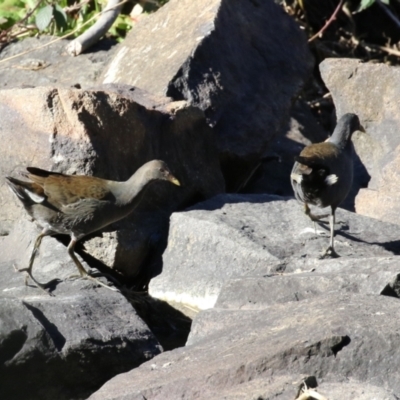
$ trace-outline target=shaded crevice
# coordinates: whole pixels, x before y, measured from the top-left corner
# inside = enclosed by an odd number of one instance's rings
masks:
[[[25,302],[22,302],[25,307],[27,308],[43,327],[49,335],[57,351],[61,351],[66,343],[66,339],[61,333],[58,329],[56,325],[49,321],[47,317],[43,313],[42,311],[35,307]]]
[[[336,344],[331,347],[331,349],[335,357],[337,356],[337,353],[341,351],[345,346],[349,345],[351,341],[350,337],[346,335],[347,336],[342,336],[340,341]]]
[[[6,362],[14,358],[15,355],[19,353],[19,352],[23,347],[27,339],[26,327],[25,326],[18,330],[11,331],[5,339],[0,342],[0,365],[2,365]]]
[[[391,292],[393,297],[400,298],[400,274],[397,274],[396,276],[388,287],[390,288]],[[385,294],[383,292],[383,290],[381,294]]]
[[[396,292],[390,284],[387,284],[380,293],[380,295],[397,298],[399,298],[398,293],[396,293]]]
[[[185,346],[191,329],[192,319],[181,311],[164,301],[152,297],[146,293],[141,294],[130,291],[123,292],[123,294],[133,307],[139,316],[145,322],[165,351],[171,350]]]

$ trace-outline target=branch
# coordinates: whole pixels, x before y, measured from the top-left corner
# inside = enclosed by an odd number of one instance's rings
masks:
[[[29,53],[33,52],[42,48],[47,47],[53,44],[54,43],[64,39],[73,35],[78,32],[81,28],[87,25],[92,22],[95,18],[97,18],[99,14],[96,14],[86,21],[79,27],[68,33],[62,36],[50,41],[49,42],[30,49],[29,49],[17,54],[0,60],[0,64],[11,60],[22,56]],[[120,4],[122,4],[128,1],[129,0],[125,0]],[[102,13],[101,11],[100,16]]]
[[[72,41],[66,46],[66,50],[69,54],[73,56],[77,56],[97,42],[101,37],[105,35],[114,22],[118,16],[121,10],[123,4],[129,0],[118,1],[120,0],[108,0],[107,6],[105,8],[102,12],[100,17],[93,26],[92,26],[80,36]]]
[[[336,19],[336,16],[340,10],[343,4],[343,1],[345,0],[340,0],[339,4],[338,5],[335,10],[331,16],[322,28],[316,34],[311,37],[308,41],[309,42],[313,41],[315,39],[326,30],[331,23]]]

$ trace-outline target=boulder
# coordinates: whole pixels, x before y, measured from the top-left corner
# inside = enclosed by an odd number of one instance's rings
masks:
[[[306,38],[293,19],[271,0],[257,0],[250,2],[243,0],[171,0],[154,14],[140,20],[119,47],[101,79],[103,83],[117,82],[137,86],[157,95],[169,96],[176,100],[186,100],[204,111],[208,122],[214,128],[222,167],[228,191],[236,191],[243,186],[262,158],[272,138],[280,132],[289,119],[291,101],[311,72],[313,62],[307,45]]]
[[[89,398],[93,400],[121,399],[171,399],[184,398],[189,399],[230,398],[239,399],[260,398],[265,393],[271,397],[285,399],[296,398],[299,383],[307,376],[315,376],[322,384],[317,390],[328,398],[354,399],[349,394],[362,393],[362,388],[390,400],[400,392],[400,378],[397,366],[400,361],[400,335],[397,328],[397,321],[400,316],[399,299],[383,296],[356,294],[328,294],[324,296],[312,298],[301,301],[276,304],[257,310],[229,310],[216,308],[200,312],[194,320],[188,342],[185,347],[161,354],[132,371],[115,377]],[[272,387],[270,392],[266,387],[267,383]],[[333,397],[333,393],[345,395]],[[364,399],[372,399],[364,394]]]
[[[138,89],[121,85],[107,85],[87,90],[45,87],[30,89],[0,90],[0,139],[3,145],[0,160],[0,175],[18,176],[18,171],[29,165],[71,174],[85,174],[113,180],[126,180],[144,163],[153,159],[164,159],[181,182],[181,188],[162,182],[149,189],[146,198],[128,218],[112,226],[103,238],[86,242],[85,246],[90,254],[112,268],[116,268],[128,278],[136,277],[142,272],[142,265],[156,263],[167,236],[169,215],[174,210],[224,191],[224,185],[211,129],[207,125],[202,111],[183,102],[172,102],[168,99],[156,97]],[[20,203],[10,192],[4,180],[0,189],[0,217],[5,235],[10,230],[12,223],[24,212]],[[153,272],[149,267],[144,273],[139,286],[146,286]],[[105,243],[112,244],[105,249]]]
[[[222,288],[215,307],[231,309],[255,309],[264,308],[272,304],[293,301],[298,301],[317,296],[323,296],[333,293],[361,293],[365,294],[386,295],[400,298],[400,272],[397,257],[372,257],[348,258],[344,257],[338,260],[327,260],[321,264],[310,263],[310,268],[308,272],[286,273],[281,273],[262,275],[262,271],[257,277],[257,271],[238,278],[230,279]]]
[[[320,252],[329,245],[329,224],[320,224],[315,231],[312,222],[304,213],[302,205],[293,199],[270,195],[240,195],[227,194],[217,196],[205,202],[200,203],[186,211],[172,214],[167,247],[163,255],[163,272],[151,281],[149,289],[152,296],[168,301],[181,302],[202,309],[213,307],[223,285],[231,279],[249,275],[261,276],[271,274],[318,269],[326,264],[331,265],[333,270],[347,259],[349,271],[353,264],[370,257],[389,257],[400,253],[399,239],[400,231],[399,225],[386,223],[339,209],[336,214],[338,222],[335,241],[335,248],[342,257],[336,260],[319,260]],[[393,277],[395,267],[391,268],[383,281],[376,282],[375,294],[383,289],[384,282]],[[367,264],[374,267],[374,260]]]
[[[333,399],[348,400],[369,400],[373,399],[386,400],[397,400],[396,395],[389,389],[387,390],[383,388],[357,381],[352,379],[346,382],[337,382],[324,380],[319,383],[314,376],[305,376],[300,374],[282,375],[271,374],[271,376],[264,376],[240,383],[240,384],[217,389],[205,387],[195,395],[197,399],[217,400],[246,400],[250,399],[265,400],[273,399],[280,400],[297,399],[296,394],[302,393],[299,387],[304,388],[303,382],[306,382],[309,395],[317,393],[325,398]],[[114,387],[109,383],[99,390],[99,394],[94,394],[91,399],[107,399],[120,400],[128,398],[134,400],[139,400],[143,399],[142,394],[133,393],[129,387],[131,383],[129,379],[129,374],[123,374],[123,385],[127,385],[126,394],[121,395],[119,391],[114,398],[112,391]],[[305,399],[318,399],[318,397],[305,397]],[[160,394],[165,395],[163,391]]]
[[[0,240],[1,267],[0,288],[0,391],[2,399],[30,399],[34,400],[61,399],[79,399],[86,398],[106,381],[117,374],[131,369],[161,352],[162,348],[150,329],[137,314],[128,300],[118,292],[114,292],[87,280],[68,280],[67,277],[78,272],[67,253],[64,245],[51,237],[45,237],[42,242],[41,251],[34,265],[33,274],[41,282],[52,281],[52,293],[56,295],[51,297],[35,287],[28,280],[28,287],[24,283],[24,273],[17,273],[13,267],[26,268],[35,236],[34,225],[25,220],[19,220],[10,234]]]
[[[315,377],[311,376],[306,377],[294,374],[292,375],[282,375],[260,378],[256,379],[226,388],[216,393],[213,389],[204,391],[204,395],[201,398],[209,400],[249,400],[247,399],[267,400],[272,399],[276,400],[301,399],[312,400],[317,399],[350,400],[397,400],[396,395],[390,390],[386,390],[380,387],[353,380],[349,382],[336,382],[323,380],[319,385]],[[299,396],[308,394],[308,397],[297,397],[296,394]],[[302,385],[303,380],[306,382],[306,386]]]
[[[400,207],[397,201],[398,188],[400,184],[400,156],[399,152],[400,138],[400,121],[397,104],[400,93],[400,72],[397,68],[382,64],[363,63],[353,59],[326,59],[320,66],[321,74],[324,81],[331,93],[335,104],[338,118],[346,112],[353,112],[357,114],[367,133],[354,135],[353,140],[360,161],[356,165],[356,172],[365,174],[363,182],[356,187],[358,193],[355,202],[355,208],[358,213],[393,223],[400,223]]]

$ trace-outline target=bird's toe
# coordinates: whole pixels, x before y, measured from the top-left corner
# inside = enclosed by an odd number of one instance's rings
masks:
[[[74,280],[79,279],[85,280],[89,280],[112,291],[119,292],[119,291],[117,288],[110,286],[107,284],[101,281],[95,277],[90,274],[92,273],[87,273],[87,274],[80,276],[82,275],[77,275],[77,274],[69,276],[68,279]],[[100,274],[98,275],[102,276],[104,275]]]
[[[341,256],[336,252],[332,246],[329,246],[320,256],[319,258],[322,259],[333,258],[337,258]]]

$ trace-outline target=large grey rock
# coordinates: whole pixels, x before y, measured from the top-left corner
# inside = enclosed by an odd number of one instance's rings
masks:
[[[172,214],[167,248],[163,255],[163,272],[150,282],[150,292],[154,297],[181,302],[203,309],[213,307],[223,285],[230,279],[252,274],[263,275],[280,272],[306,271],[331,262],[333,266],[348,258],[350,263],[359,259],[381,256],[387,257],[400,252],[399,240],[400,229],[397,225],[386,223],[339,209],[337,213],[337,221],[342,221],[337,227],[335,247],[342,258],[332,261],[319,259],[320,252],[329,245],[328,226],[319,227],[316,235],[311,221],[303,212],[303,208],[296,200],[270,195],[219,195],[184,212]]]
[[[106,64],[112,57],[117,43],[110,39],[105,39],[96,44],[91,50],[75,58],[71,57],[66,53],[65,46],[70,42],[68,40],[44,35],[40,37],[32,37],[17,41],[6,46],[0,53],[0,89],[9,89],[19,87],[54,86],[70,86],[79,84],[83,87],[91,86],[96,83]],[[58,41],[48,44],[56,39]]]
[[[217,392],[212,389],[204,392],[200,398],[210,400],[272,400],[290,400],[297,399],[301,392],[297,390],[303,377],[298,375],[282,375],[259,378],[230,387],[225,388]],[[311,395],[317,393],[325,399],[338,400],[396,400],[399,398],[390,390],[353,380],[349,382],[328,382],[324,379],[317,387],[312,389],[307,385],[307,393],[312,397],[304,397],[308,400],[319,399]],[[315,377],[306,377],[306,381],[310,381],[315,380]]]
[[[308,272],[271,274],[264,276],[259,270],[259,276],[249,275],[229,280],[222,288],[215,307],[219,308],[242,309],[255,309],[267,307],[272,304],[293,301],[298,301],[316,296],[322,296],[335,292],[347,293],[380,294],[392,296],[400,298],[400,275],[399,260],[395,257],[370,257],[368,258],[344,258],[337,260],[327,260],[322,263],[309,262],[310,269]]]
[[[338,384],[343,383],[342,392],[346,393],[346,384],[354,394],[362,392],[359,384],[356,392],[350,385],[361,381],[366,388],[371,387],[384,398],[392,398],[400,392],[400,378],[397,366],[400,361],[400,336],[397,326],[400,313],[399,300],[384,296],[348,295],[332,295],[282,304],[276,304],[262,310],[229,310],[213,309],[200,312],[194,321],[191,334],[185,347],[158,356],[134,370],[115,377],[89,398],[93,400],[124,399],[185,399],[232,398],[223,394],[233,394],[235,388],[242,396],[235,397],[241,399],[258,398],[262,393],[257,386],[261,379],[276,385],[275,395],[284,392],[287,398],[295,398],[297,390],[292,385],[291,396],[283,378],[280,382],[280,375],[298,375],[294,381],[299,382],[301,375],[316,375],[319,381],[333,383],[338,394]],[[331,397],[321,384],[320,393],[333,399],[351,398],[347,396]],[[247,387],[249,392],[242,394]]]
[[[315,377],[309,377],[300,374],[284,375],[271,374],[271,376],[263,376],[231,386],[216,389],[212,387],[203,387],[199,393],[195,393],[195,398],[205,400],[268,400],[272,399],[281,400],[295,399],[299,393],[298,387],[301,386],[302,381],[311,382],[316,381]],[[314,390],[319,394],[333,400],[396,400],[399,398],[390,390],[360,382],[352,379],[346,382],[335,382],[323,380]],[[123,394],[118,392],[114,397],[113,392],[113,386],[110,384],[105,385],[100,391],[92,396],[93,399],[122,400],[122,399],[139,400],[143,400],[143,395],[136,392],[131,392],[129,386],[131,383],[129,379],[129,374],[124,374],[122,383],[128,386]],[[188,397],[185,390],[182,398],[187,399],[192,398],[190,391]],[[164,391],[160,395],[165,396]]]
[[[291,101],[311,72],[312,61],[305,37],[293,19],[271,0],[257,0],[250,2],[243,0],[171,0],[154,14],[139,21],[116,52],[113,60],[104,74],[102,82],[120,82],[140,87],[158,95],[169,96],[177,100],[184,99],[204,110],[209,123],[214,127],[223,170],[228,190],[237,190],[245,182],[264,153],[270,141],[288,121]]]
[[[66,252],[65,246],[52,237],[45,237],[33,271],[35,277],[42,282],[53,280],[53,298],[28,283],[29,287],[24,284],[24,274],[14,271],[13,265],[19,268],[26,267],[34,239],[33,225],[23,220],[17,223],[21,229],[15,229],[11,234],[0,241],[0,252],[2,256],[0,284],[0,398],[5,399],[62,399],[69,400],[86,398],[106,381],[117,374],[131,369],[161,352],[162,348],[150,329],[136,313],[126,298],[117,292],[113,292],[90,281],[64,279],[78,271]]]
[[[85,244],[88,252],[110,267],[116,268],[128,277],[134,277],[141,272],[144,265],[158,260],[167,235],[169,215],[173,210],[224,191],[224,182],[220,169],[212,131],[207,125],[202,111],[183,102],[173,102],[165,98],[157,98],[141,90],[125,86],[105,85],[89,90],[80,90],[72,88],[47,88],[0,90],[0,140],[2,144],[0,162],[0,174],[17,176],[19,170],[28,166],[35,166],[60,172],[94,175],[103,178],[117,180],[126,180],[143,164],[152,159],[164,159],[182,184],[181,188],[162,182],[150,188],[145,199],[128,218],[112,226],[102,239],[95,239]],[[5,235],[11,228],[12,224],[24,211],[3,180],[0,189],[0,219]],[[145,286],[152,272],[148,267],[142,280]]]
[[[399,153],[400,135],[400,119],[397,105],[400,94],[400,72],[398,68],[382,64],[363,63],[353,59],[326,59],[320,66],[321,74],[325,83],[332,95],[336,108],[338,117],[347,112],[353,112],[359,115],[361,122],[368,133],[353,135],[353,141],[359,158],[362,162],[356,164],[356,169],[363,169],[365,178],[363,184],[356,187],[359,192],[355,201],[355,206],[358,213],[394,223],[400,223],[400,207],[397,200],[398,188],[400,184],[400,157]]]

